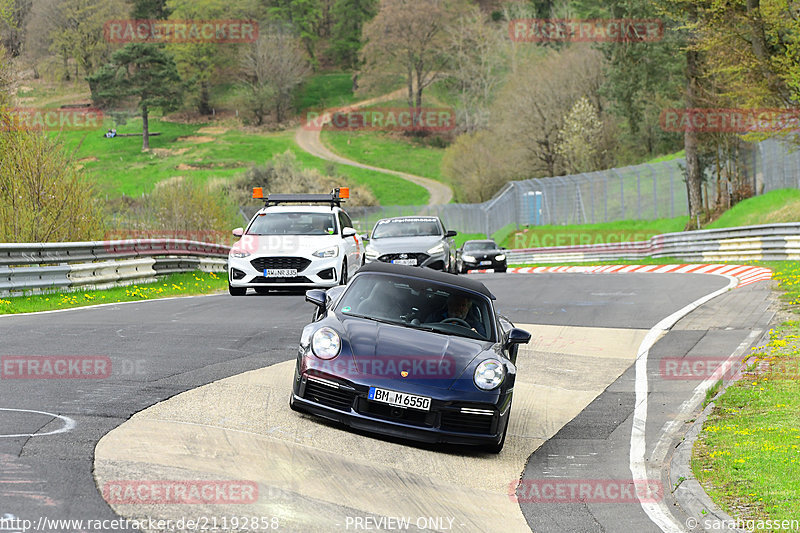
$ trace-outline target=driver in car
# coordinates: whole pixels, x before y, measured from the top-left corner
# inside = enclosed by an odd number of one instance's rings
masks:
[[[472,300],[464,295],[452,294],[448,299],[446,308],[441,310],[439,313],[435,313],[430,317],[429,322],[442,321],[463,325],[464,322],[481,336],[486,337],[485,327],[481,322],[472,308],[473,304]]]

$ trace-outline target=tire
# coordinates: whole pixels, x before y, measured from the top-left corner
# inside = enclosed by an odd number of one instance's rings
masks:
[[[260,295],[268,295],[269,293],[269,289],[266,287],[257,287],[256,289],[255,287],[255,292]]]
[[[348,280],[348,274],[347,261],[345,258],[342,263],[342,271],[341,276],[339,281],[339,285],[346,285]]]
[[[497,454],[501,452],[504,446],[505,441],[509,423],[510,419],[510,408],[509,412],[506,418],[506,422],[502,434],[502,436],[499,442],[483,446],[483,448],[486,452]]]
[[[232,296],[245,296],[247,291],[247,287],[232,287],[229,282],[228,290],[229,288],[229,294]]]

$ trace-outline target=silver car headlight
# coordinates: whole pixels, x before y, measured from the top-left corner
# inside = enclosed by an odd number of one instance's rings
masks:
[[[232,249],[229,255],[232,257],[237,258],[245,258],[251,255],[251,253],[247,251],[239,249]]]
[[[471,262],[476,262],[476,258],[474,256],[468,255],[463,255],[462,258],[464,261]]]
[[[312,255],[316,257],[323,258],[337,257],[339,253],[339,249],[338,245],[332,247],[316,251]]]
[[[503,254],[498,254],[495,259],[498,261],[502,261],[506,259],[506,256]]]
[[[339,335],[336,331],[329,327],[322,327],[315,332],[312,337],[312,350],[317,357],[327,360],[335,358],[340,353],[341,347],[341,340]]]
[[[365,250],[365,255],[367,259],[371,260],[375,260],[379,257],[379,253],[373,247],[369,246],[367,246]]]
[[[501,385],[505,376],[505,368],[499,360],[493,359],[487,359],[479,364],[476,369],[474,375],[474,382],[477,387],[483,390],[493,390]]]
[[[444,251],[444,243],[440,243],[435,246],[427,250],[427,254],[430,255],[441,253]]]

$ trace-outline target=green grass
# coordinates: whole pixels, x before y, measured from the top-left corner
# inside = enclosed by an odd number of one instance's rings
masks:
[[[800,514],[800,379],[800,320],[790,320],[773,329],[768,343],[754,351],[756,362],[741,379],[731,385],[718,397],[693,450],[692,467],[695,474],[714,501],[736,518],[747,520],[774,520],[797,519]],[[795,261],[764,263],[773,269],[786,307],[795,313],[800,312],[800,263]]]
[[[352,93],[352,73],[320,73],[309,78],[299,92],[295,100],[295,107],[300,111],[308,109],[320,109],[348,105],[361,99]]]
[[[444,153],[444,148],[430,145],[437,139],[436,132],[425,138],[404,137],[401,132],[375,131],[337,131],[326,129],[321,132],[322,141],[335,152],[352,160],[379,167],[430,178],[438,181],[450,183],[441,171],[441,164]],[[406,101],[396,100],[373,105],[365,109],[384,108],[393,108],[406,109]]]
[[[737,204],[727,211],[718,219],[705,227],[710,228],[738,227],[738,226],[800,221],[800,190],[794,189],[781,189],[747,199]]]
[[[553,246],[571,246],[585,244],[643,241],[659,234],[682,231],[687,221],[687,217],[677,217],[669,219],[647,220],[632,220],[580,225],[548,226],[539,226],[525,227],[518,231],[508,228],[504,228],[507,232],[507,236],[499,244],[508,248],[529,248]]]
[[[101,193],[114,197],[122,195],[134,196],[152,191],[157,183],[179,176],[204,182],[210,180],[228,180],[255,164],[263,164],[277,154],[291,150],[304,167],[313,168],[324,173],[332,166],[336,174],[344,176],[352,185],[362,185],[370,189],[381,204],[390,205],[406,202],[427,204],[428,194],[424,188],[395,176],[344,165],[332,165],[299,149],[295,143],[293,131],[274,133],[250,133],[235,128],[208,131],[202,128],[225,128],[219,125],[171,123],[154,117],[150,121],[151,131],[162,132],[160,136],[150,138],[151,152],[141,152],[141,137],[117,137],[110,140],[102,136],[105,130],[88,132],[70,131],[52,134],[62,138],[65,146],[95,180]],[[118,133],[141,132],[141,120],[135,119],[117,128]]]
[[[397,134],[391,135],[379,132],[352,132],[323,130],[322,135],[323,142],[338,154],[355,161],[379,167],[430,178],[442,182],[449,183],[442,173],[441,166],[444,149],[423,145],[410,138],[405,138]]]
[[[146,300],[176,296],[215,293],[227,289],[227,276],[223,274],[199,272],[172,274],[159,279],[154,283],[133,285],[102,290],[92,290],[72,292],[53,292],[0,298],[0,314],[13,314],[63,309],[108,303]]]
[[[656,157],[645,162],[647,164],[660,163],[658,162],[670,161],[676,159],[685,157],[685,152],[686,151],[682,150],[677,152]]]

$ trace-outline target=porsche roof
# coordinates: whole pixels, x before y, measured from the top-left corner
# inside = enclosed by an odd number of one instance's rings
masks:
[[[424,280],[428,280],[467,289],[474,292],[482,294],[493,300],[497,299],[483,283],[472,279],[427,268],[399,265],[376,261],[367,264],[361,267],[358,272],[372,272],[401,275]]]

